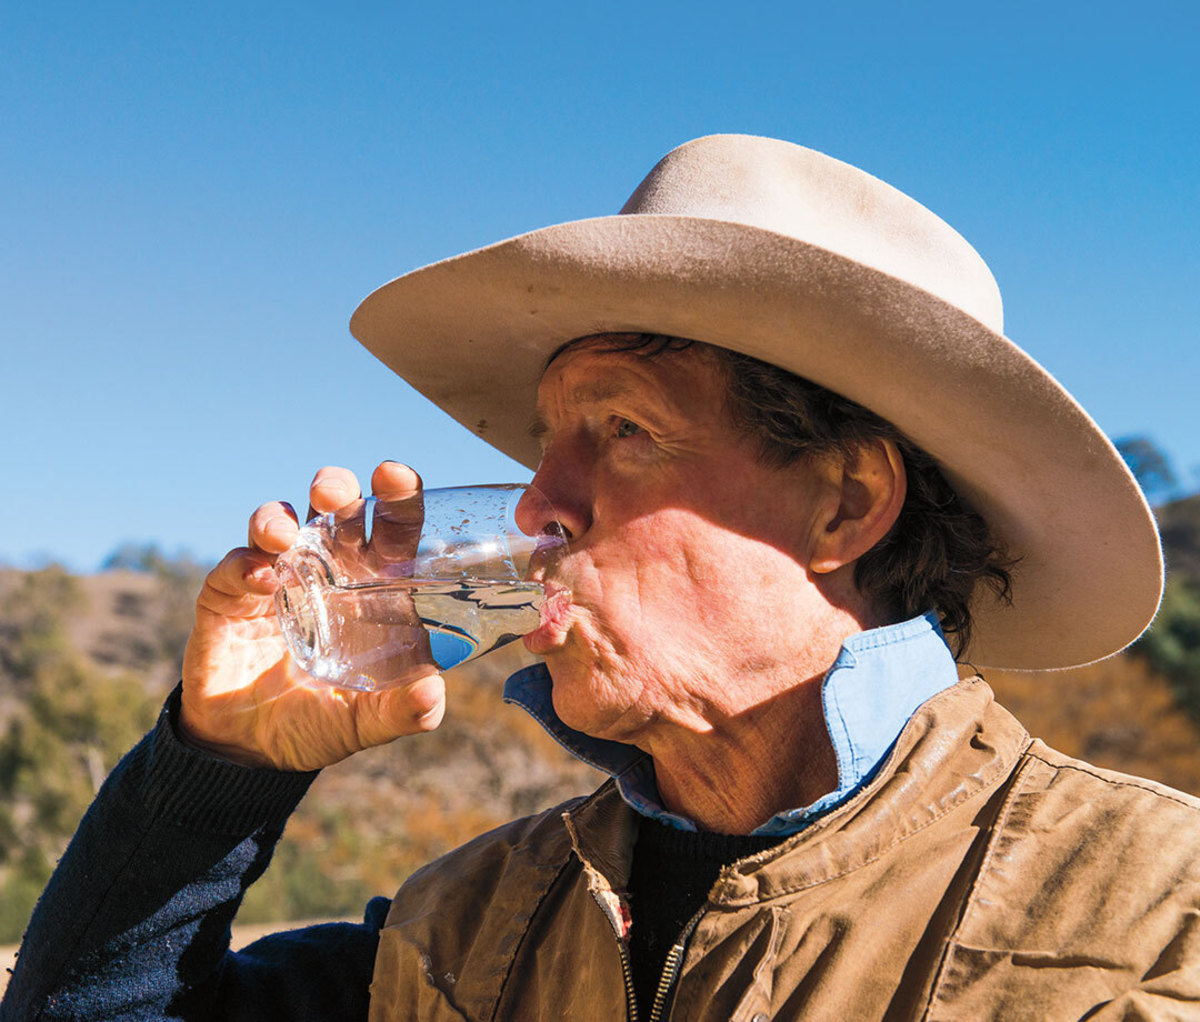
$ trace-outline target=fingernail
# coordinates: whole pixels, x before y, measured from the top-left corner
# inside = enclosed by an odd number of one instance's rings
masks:
[[[344,499],[350,496],[350,488],[340,481],[334,480],[329,480],[314,484],[313,489],[319,491],[331,499]]]

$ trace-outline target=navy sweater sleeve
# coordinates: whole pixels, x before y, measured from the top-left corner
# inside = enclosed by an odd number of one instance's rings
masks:
[[[265,871],[285,823],[316,775],[246,769],[183,746],[175,735],[179,690],[170,697],[156,726],[118,765],[91,806],[35,909],[0,1011],[0,1022],[61,1019],[186,1020],[366,1019],[369,985],[379,931],[387,910],[387,899],[372,899],[362,924],[329,924],[269,936],[236,954],[229,950],[230,926],[246,889]]]

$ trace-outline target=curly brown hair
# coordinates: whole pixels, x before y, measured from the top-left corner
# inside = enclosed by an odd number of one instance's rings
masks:
[[[757,442],[763,463],[782,468],[801,459],[835,455],[853,462],[862,444],[879,439],[894,441],[903,459],[907,476],[907,495],[898,518],[884,538],[856,561],[854,578],[857,588],[891,618],[900,621],[934,608],[957,657],[968,648],[971,632],[970,600],[979,583],[988,586],[1001,601],[1010,601],[1012,562],[994,540],[984,519],[947,482],[934,459],[891,424],[865,407],[779,367],[744,354],[702,342],[665,335],[645,333],[580,338],[563,345],[548,359],[547,366],[564,348],[583,342],[600,342],[616,350],[634,352],[650,358],[695,346],[710,351],[728,378],[727,412],[733,424]]]

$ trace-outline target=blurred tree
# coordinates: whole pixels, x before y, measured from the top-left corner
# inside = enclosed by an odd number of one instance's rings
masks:
[[[0,601],[0,690],[24,691],[38,667],[50,659],[62,656],[69,646],[62,623],[68,615],[84,612],[88,603],[77,580],[57,564],[40,571],[25,573]]]
[[[1178,701],[1196,720],[1200,722],[1200,585],[1174,575],[1168,579],[1159,613],[1152,626],[1133,648],[1135,652],[1145,657],[1150,665],[1170,679]]]
[[[193,575],[198,572],[202,574],[207,570],[186,551],[181,551],[173,555],[168,555],[155,543],[126,542],[120,545],[107,555],[101,565],[101,571],[126,570],[156,574],[174,574]]]
[[[163,562],[156,571],[160,589],[159,648],[161,656],[171,662],[174,677],[179,678],[182,667],[184,650],[194,621],[195,606],[207,569],[186,557]]]
[[[1155,510],[1161,534],[1168,574],[1189,579],[1200,588],[1200,494],[1163,504]]]
[[[1178,495],[1179,483],[1168,457],[1162,449],[1147,436],[1129,436],[1115,440],[1115,445],[1149,500],[1154,503],[1172,499]]]

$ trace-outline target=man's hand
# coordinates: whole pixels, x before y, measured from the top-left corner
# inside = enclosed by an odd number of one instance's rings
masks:
[[[232,550],[208,576],[197,602],[196,617],[184,656],[181,736],[186,743],[244,765],[301,771],[322,768],[366,748],[438,727],[444,711],[444,684],[434,665],[419,670],[408,684],[376,692],[343,691],[313,679],[292,663],[276,617],[274,560],[294,542],[299,526],[294,510],[286,503],[274,502],[259,507],[250,518],[248,546]],[[357,478],[346,469],[324,468],[317,473],[310,487],[310,515],[338,510],[361,497]],[[420,477],[407,466],[386,461],[372,473],[372,493],[384,499],[402,499],[421,487]]]

